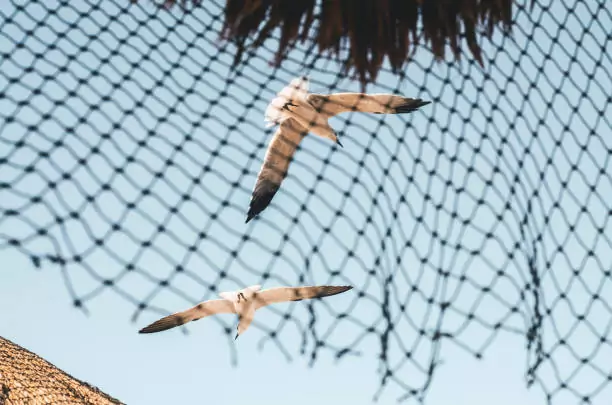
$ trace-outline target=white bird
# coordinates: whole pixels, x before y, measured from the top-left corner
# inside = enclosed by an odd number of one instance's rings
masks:
[[[281,287],[273,288],[261,291],[261,285],[254,285],[235,291],[218,293],[222,299],[205,301],[185,311],[175,313],[165,317],[141,329],[138,333],[155,333],[176,327],[211,315],[229,313],[237,314],[239,318],[235,339],[249,327],[254,317],[255,311],[270,304],[308,299],[320,298],[335,295],[350,290],[353,286],[319,286]]]
[[[269,145],[253,191],[247,216],[246,223],[263,211],[270,203],[287,174],[289,165],[300,142],[308,132],[333,141],[342,146],[337,134],[329,124],[328,119],[343,112],[355,111],[379,114],[399,114],[412,112],[431,102],[389,94],[339,93],[325,95],[308,93],[308,78],[303,76],[292,80],[288,86],[284,87],[270,103],[266,109],[263,120],[268,122],[267,127],[279,125]]]

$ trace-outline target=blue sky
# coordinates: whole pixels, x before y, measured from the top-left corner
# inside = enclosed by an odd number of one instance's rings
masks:
[[[43,259],[39,272],[17,249],[3,248],[0,291],[3,320],[0,334],[37,353],[78,378],[86,380],[128,404],[209,403],[347,402],[369,404],[378,389],[380,338],[385,329],[381,301],[387,287],[394,330],[389,336],[389,361],[394,377],[382,394],[381,404],[403,396],[402,384],[420,388],[433,355],[441,364],[428,391],[427,404],[540,404],[545,399],[540,387],[526,388],[524,374],[533,357],[525,349],[525,337],[508,332],[492,333],[493,325],[525,333],[533,312],[533,297],[519,298],[530,278],[525,253],[536,254],[541,281],[541,307],[552,311],[543,319],[542,347],[552,356],[538,374],[548,392],[555,392],[561,380],[586,396],[605,381],[612,345],[598,340],[612,328],[611,310],[604,300],[592,300],[612,293],[612,281],[601,272],[612,264],[608,196],[611,192],[609,121],[610,57],[601,55],[607,44],[604,28],[612,23],[606,13],[586,31],[600,2],[590,0],[566,8],[559,2],[547,13],[536,6],[530,17],[520,10],[514,40],[497,38],[485,44],[485,55],[494,60],[483,72],[474,63],[434,64],[428,51],[419,51],[401,81],[386,70],[368,91],[398,93],[435,101],[421,111],[405,117],[349,114],[331,119],[345,146],[342,150],[317,137],[305,138],[280,192],[259,219],[244,225],[249,197],[272,130],[264,128],[263,111],[271,96],[297,75],[309,74],[312,92],[358,91],[357,82],[338,76],[335,63],[319,61],[310,72],[300,68],[303,50],[294,51],[281,70],[271,68],[273,40],[241,69],[241,75],[230,74],[231,48],[216,40],[221,8],[215,4],[190,15],[156,12],[152,6],[131,6],[125,13],[112,1],[63,5],[29,2],[25,12],[13,13],[15,4],[2,12],[1,60],[0,139],[7,160],[0,178],[12,187],[0,191],[0,209],[22,213],[0,219],[0,247],[9,239],[21,239],[23,249],[41,257],[58,254],[69,261],[63,268]],[[324,347],[310,369],[307,356],[300,357],[301,329],[310,321],[307,303],[294,303],[259,313],[252,328],[235,343],[222,330],[235,327],[233,318],[207,319],[190,325],[187,337],[179,329],[155,335],[137,335],[136,330],[162,315],[185,308],[216,293],[259,283],[265,286],[330,283],[355,285],[353,291],[310,306],[316,312],[316,334],[333,348],[351,348],[362,354],[334,361],[334,351]],[[432,332],[436,327],[457,337],[437,345],[418,331]],[[555,403],[574,403],[574,393],[555,393]],[[592,402],[608,404],[612,391],[608,386]],[[281,326],[278,339],[259,346],[276,326]],[[459,345],[486,353],[479,362]],[[84,303],[89,317],[71,305],[74,297]],[[140,302],[153,309],[138,313],[135,324],[131,320]],[[32,195],[41,195],[44,204],[29,204]],[[36,237],[37,228],[47,228],[50,237]],[[35,172],[26,175],[23,168],[35,162]],[[336,315],[347,312],[350,316],[335,324]],[[444,314],[437,303],[452,302]],[[49,152],[49,159],[37,159],[40,150]],[[310,337],[306,347],[309,354],[315,343]],[[570,300],[556,300],[563,290]],[[26,39],[24,28],[36,33]],[[567,29],[556,31],[563,20]],[[527,211],[528,224],[520,226]],[[54,217],[65,218],[59,227]]]

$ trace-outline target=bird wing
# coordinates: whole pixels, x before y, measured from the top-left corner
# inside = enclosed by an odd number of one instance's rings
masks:
[[[215,300],[205,301],[185,311],[179,312],[162,318],[140,330],[139,333],[153,333],[162,331],[182,325],[191,321],[195,321],[211,315],[223,313],[236,313],[234,306],[231,302],[224,299],[217,299]]]
[[[247,224],[254,217],[260,213],[267,207],[278,190],[287,173],[289,165],[298,146],[306,133],[306,129],[293,119],[287,119],[280,124],[269,145],[253,191],[246,220]]]
[[[352,286],[304,286],[302,287],[281,287],[268,289],[258,293],[254,296],[256,307],[258,308],[275,303],[294,301],[332,296],[349,290],[353,288]]]
[[[316,108],[320,110],[327,115],[332,116],[343,112],[356,111],[381,114],[392,114],[409,113],[432,102],[419,99],[408,98],[391,94],[340,93],[325,95],[313,94],[307,95],[307,101]]]

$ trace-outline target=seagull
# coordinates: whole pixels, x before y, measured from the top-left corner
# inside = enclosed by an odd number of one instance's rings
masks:
[[[326,297],[342,293],[352,289],[352,286],[313,286],[291,287],[280,287],[262,290],[260,285],[254,285],[235,291],[218,293],[221,299],[207,300],[185,311],[175,313],[160,319],[140,330],[141,334],[158,332],[166,330],[215,314],[233,313],[239,315],[239,321],[234,341],[249,327],[253,319],[255,311],[270,304]]]
[[[343,112],[355,111],[378,114],[399,114],[410,113],[432,102],[389,94],[344,93],[324,94],[308,93],[309,81],[305,75],[294,79],[276,95],[267,107],[264,116],[266,127],[279,125],[269,145],[253,191],[245,224],[267,208],[287,174],[289,165],[298,146],[304,137],[310,132],[321,137],[329,139],[342,147],[337,134],[329,124],[328,119]]]

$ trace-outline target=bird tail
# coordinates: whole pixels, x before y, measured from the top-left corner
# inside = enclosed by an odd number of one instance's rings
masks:
[[[222,298],[229,301],[235,301],[237,293],[234,291],[230,292],[220,292],[218,295]]]
[[[283,98],[287,101],[292,100],[297,100],[304,99],[307,95],[309,88],[309,80],[307,76],[302,76],[293,79],[290,83],[277,93],[277,96]]]
[[[282,90],[277,93],[276,97],[272,99],[265,112],[264,119],[265,122],[270,122],[265,126],[268,127],[273,126],[282,122],[291,117],[290,111],[286,108],[286,104],[289,103],[294,107],[304,102],[308,93],[309,80],[305,75],[292,80],[289,85],[285,86]]]
[[[280,124],[287,119],[291,118],[290,112],[282,107],[288,102],[285,98],[281,97],[275,97],[270,103],[266,109],[264,116],[264,122],[268,123],[265,127],[271,127],[275,125]]]
[[[260,285],[253,285],[246,288],[246,289],[250,290],[248,291],[256,292],[260,290],[261,290],[262,286]]]

